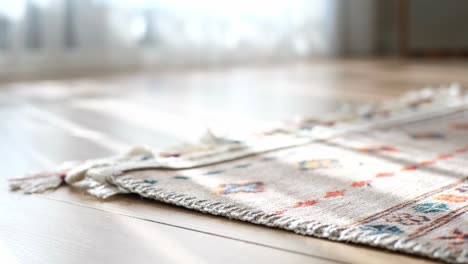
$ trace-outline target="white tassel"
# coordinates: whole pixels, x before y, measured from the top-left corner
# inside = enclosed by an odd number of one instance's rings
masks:
[[[62,184],[65,174],[61,173],[50,173],[48,174],[37,174],[30,177],[9,180],[9,184],[10,190],[17,191],[21,191],[27,194],[37,193],[41,193],[47,190],[59,188],[58,187]]]
[[[27,194],[38,193],[42,193],[48,190],[56,189],[63,183],[71,185],[73,184],[91,194],[97,197],[106,198],[118,193],[122,193],[126,191],[115,186],[107,179],[107,175],[88,173],[93,170],[104,167],[111,167],[122,162],[129,161],[142,156],[153,156],[152,152],[146,148],[142,147],[134,147],[125,154],[119,156],[103,159],[90,160],[82,162],[67,162],[58,167],[55,172],[39,173],[23,178],[9,179],[9,186],[11,191],[20,191]]]

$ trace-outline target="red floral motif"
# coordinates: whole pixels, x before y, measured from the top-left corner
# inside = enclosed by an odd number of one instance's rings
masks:
[[[279,210],[275,212],[275,214],[280,215],[282,215],[288,210],[284,209],[283,210]]]
[[[453,156],[453,154],[441,154],[439,155],[438,155],[437,159],[445,159],[452,158]]]
[[[468,129],[468,122],[464,123],[452,123],[450,126],[451,128],[456,129]]]
[[[295,208],[302,207],[306,207],[315,205],[317,202],[317,200],[310,200],[306,201],[300,201],[295,203],[293,207]]]
[[[409,166],[406,166],[401,168],[401,171],[409,171],[416,170],[417,168],[417,166],[413,165]]]
[[[371,181],[369,180],[365,180],[361,181],[356,181],[351,184],[352,187],[362,187],[367,185],[368,186],[369,186]]]
[[[453,153],[454,153],[458,154],[463,153],[468,151],[468,147],[463,147],[465,148],[460,148],[453,151]]]
[[[394,176],[394,173],[392,172],[380,172],[382,173],[378,173],[377,172],[376,177],[380,178],[383,177],[389,177]]]
[[[430,220],[428,217],[421,215],[413,215],[406,213],[402,213],[398,214],[395,214],[391,215],[386,218],[385,219],[386,222],[398,223],[404,225],[420,225]]]
[[[388,152],[392,152],[399,151],[394,146],[386,145],[381,145],[383,146],[371,147],[366,147],[360,148],[360,151],[367,153],[373,153]]]
[[[345,194],[345,190],[335,190],[337,191],[326,192],[325,197],[326,198],[335,197],[344,196]]]
[[[438,196],[433,199],[437,200],[450,202],[457,203],[462,203],[468,201],[468,196],[464,195],[446,194],[442,194]]]
[[[449,244],[453,246],[457,246],[462,245],[467,242],[468,242],[468,233],[464,233],[464,232],[457,228],[456,228],[447,236],[441,236],[434,239],[441,240],[450,240]]]
[[[424,161],[421,161],[420,164],[423,165],[428,166],[426,165],[431,165],[435,164],[435,161],[433,160],[428,160]]]

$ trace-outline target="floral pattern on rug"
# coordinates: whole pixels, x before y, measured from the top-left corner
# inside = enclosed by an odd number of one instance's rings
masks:
[[[313,170],[329,168],[334,168],[338,166],[339,165],[339,161],[335,159],[325,159],[321,160],[308,160],[300,161],[298,165],[301,170]]]
[[[254,193],[263,192],[264,188],[264,184],[261,182],[256,181],[258,182],[235,183],[221,184],[217,187],[216,192],[218,194],[225,195],[237,193]]]
[[[441,240],[445,240],[449,241],[449,244],[453,246],[461,246],[465,244],[468,244],[468,233],[464,232],[460,229],[458,228],[454,228],[451,233],[445,236],[441,236],[436,238],[436,239]]]

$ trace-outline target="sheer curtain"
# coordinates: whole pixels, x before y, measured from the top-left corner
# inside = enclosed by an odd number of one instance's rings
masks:
[[[369,50],[362,42],[368,43],[373,33],[372,25],[373,0],[288,0],[239,0],[235,1],[205,0],[36,0],[0,0],[0,73],[22,73],[75,70],[95,68],[118,68],[148,66],[178,66],[290,60],[324,56],[336,56],[349,49],[351,45]],[[355,13],[351,10],[368,10],[369,14]],[[354,32],[348,29],[349,25],[355,25]],[[363,40],[350,37],[350,32]],[[351,6],[345,2],[355,2]]]

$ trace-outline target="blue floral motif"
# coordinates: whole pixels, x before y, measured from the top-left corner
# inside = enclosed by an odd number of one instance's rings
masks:
[[[414,139],[444,139],[445,137],[445,135],[441,133],[435,132],[420,132],[418,133],[411,133],[410,136]]]
[[[174,176],[174,179],[181,180],[187,180],[191,178],[186,176],[180,175],[176,175],[178,176]]]
[[[444,203],[432,202],[427,202],[429,203],[424,203],[415,205],[413,208],[414,209],[418,212],[421,213],[433,213],[444,212],[449,210],[448,206]]]
[[[243,183],[236,183],[220,184],[217,189],[215,193],[225,195],[235,193],[252,193],[263,192],[264,190],[264,186],[263,182],[247,182]]]
[[[239,168],[246,168],[251,166],[251,164],[249,163],[245,163],[247,164],[241,164],[234,166],[234,169]]]
[[[147,184],[155,184],[159,182],[156,180],[144,180],[143,182]]]
[[[359,228],[362,230],[368,231],[372,231],[375,234],[382,234],[386,233],[393,234],[401,234],[405,232],[396,226],[392,225],[366,225]]]
[[[218,170],[220,171],[211,171],[204,174],[206,175],[214,175],[221,174],[225,171],[222,170]]]
[[[142,156],[140,160],[142,161],[151,160],[155,158],[152,156]]]
[[[264,157],[260,159],[262,160],[260,161],[266,161],[264,162],[271,161],[272,161],[276,159],[275,157]]]

